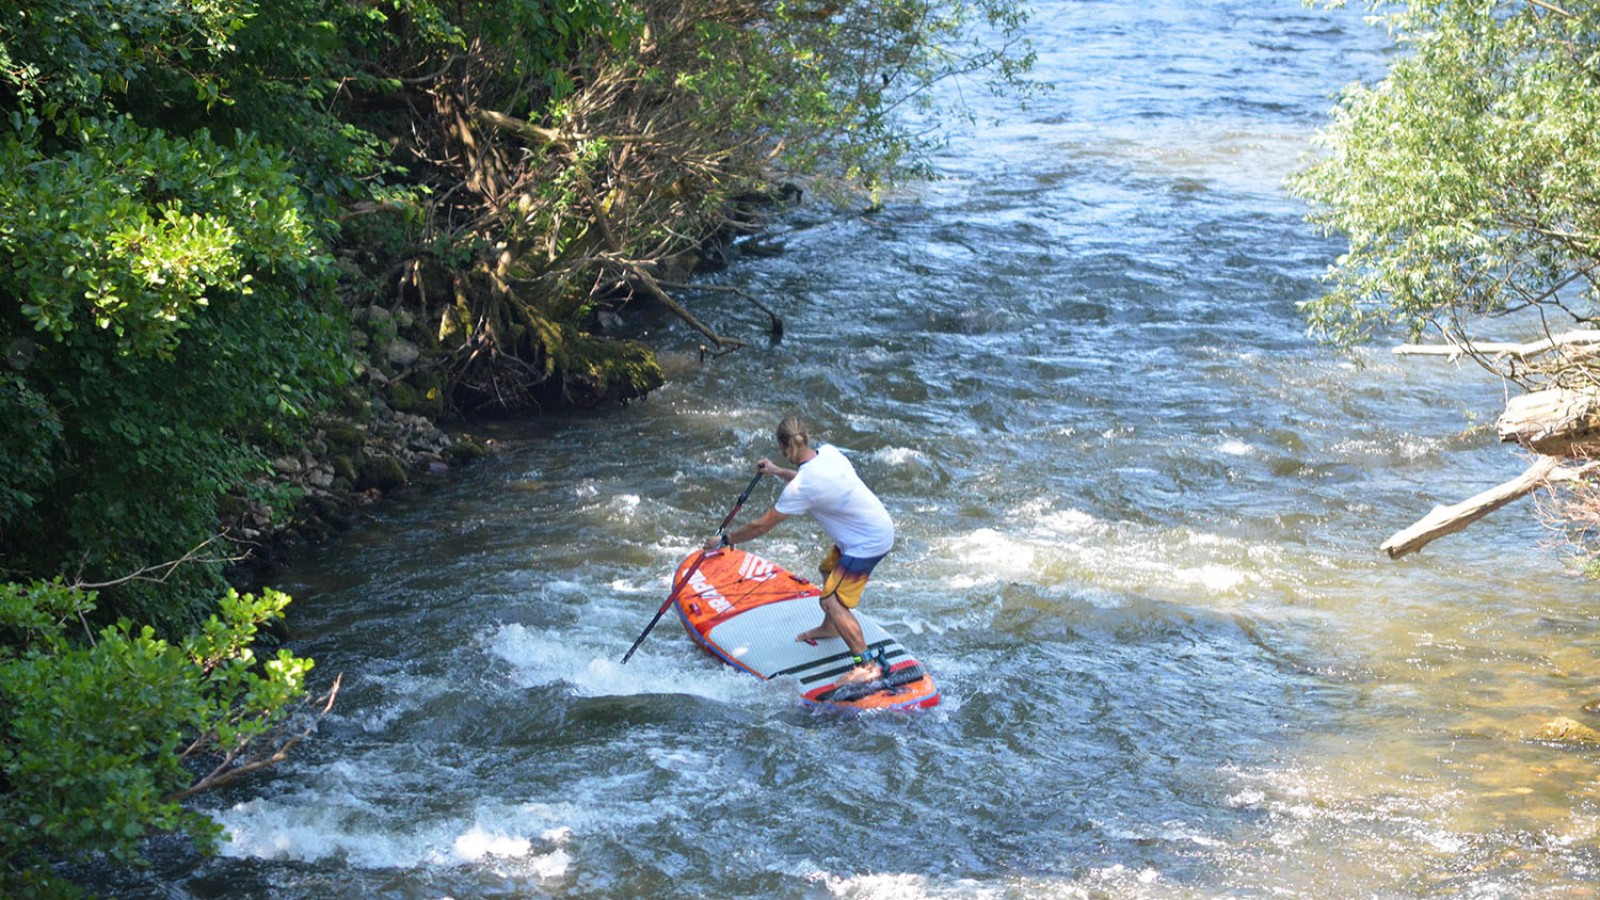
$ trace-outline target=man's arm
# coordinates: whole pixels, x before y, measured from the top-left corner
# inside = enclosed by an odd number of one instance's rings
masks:
[[[741,544],[764,535],[789,516],[774,509],[768,510],[756,520],[727,532],[728,544]],[[705,548],[708,552],[717,549],[721,544],[721,536],[714,535],[706,540]]]

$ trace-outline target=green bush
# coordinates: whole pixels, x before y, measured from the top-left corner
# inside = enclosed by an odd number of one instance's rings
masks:
[[[213,615],[188,638],[172,643],[123,619],[90,635],[81,624],[93,610],[96,595],[58,583],[0,584],[0,872],[0,894],[39,890],[51,865],[103,856],[120,863],[138,863],[145,838],[160,831],[187,834],[204,849],[214,848],[221,829],[206,816],[184,809],[179,800],[194,790],[221,783],[254,766],[291,740],[284,728],[305,697],[305,677],[313,664],[284,650],[259,660],[252,649],[260,626],[281,617],[289,597],[271,590],[259,597],[228,592]]]
[[[0,420],[17,424],[0,446],[0,567],[32,578],[70,571],[100,582],[182,557],[215,533],[217,500],[264,469],[272,439],[287,446],[308,408],[342,373],[342,327],[331,297],[331,267],[301,209],[301,195],[284,157],[241,133],[224,145],[203,132],[187,137],[168,135],[123,119],[82,121],[82,144],[47,156],[41,129],[29,126],[0,139],[0,290],[10,299],[0,307],[0,345],[19,350],[0,386]],[[196,566],[155,591],[145,582],[130,582],[111,593],[112,611],[171,626],[193,621],[222,587],[217,568]]]

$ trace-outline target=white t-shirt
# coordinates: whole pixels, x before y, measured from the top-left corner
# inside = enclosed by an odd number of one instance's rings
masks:
[[[786,515],[811,514],[844,555],[862,558],[876,557],[887,553],[894,544],[894,526],[883,504],[860,479],[849,460],[833,445],[818,445],[816,456],[799,466],[797,475],[785,486],[774,507],[777,511]]]

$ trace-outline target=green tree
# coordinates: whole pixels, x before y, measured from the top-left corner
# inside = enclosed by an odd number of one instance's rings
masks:
[[[259,598],[229,592],[214,615],[184,641],[169,642],[125,619],[90,634],[81,625],[93,612],[95,592],[55,583],[0,584],[0,778],[0,894],[21,897],[65,888],[50,873],[54,862],[87,860],[100,853],[119,863],[138,863],[146,836],[159,831],[181,831],[212,848],[221,829],[206,816],[186,810],[180,800],[272,762],[307,733],[292,727],[305,695],[305,678],[312,664],[285,651],[259,660],[252,649],[259,626],[280,617],[289,598],[270,590]]]
[[[1346,237],[1349,248],[1328,271],[1329,293],[1305,305],[1314,332],[1343,343],[1399,328],[1414,337],[1431,330],[1489,370],[1530,390],[1600,392],[1600,372],[1591,353],[1554,352],[1534,357],[1496,356],[1484,341],[1525,340],[1537,331],[1552,339],[1594,320],[1600,290],[1600,4],[1590,0],[1519,0],[1511,2],[1450,1],[1377,7],[1401,50],[1381,82],[1347,87],[1319,141],[1326,152],[1290,186],[1311,203],[1310,219],[1329,234]],[[1596,525],[1600,523],[1600,486],[1589,479],[1565,479],[1542,510],[1551,529],[1568,533],[1572,549],[1600,572]],[[1534,430],[1550,437],[1552,453],[1581,453],[1587,422],[1560,420],[1571,394],[1552,391],[1525,409],[1544,410],[1552,417]]]
[[[394,44],[372,66],[399,89],[387,99],[411,118],[376,116],[359,120],[394,146],[417,190],[420,212],[399,240],[364,242],[389,252],[374,259],[374,302],[412,307],[443,392],[462,407],[578,402],[631,397],[656,386],[662,376],[645,348],[596,340],[590,331],[596,311],[641,297],[667,304],[721,350],[741,344],[701,322],[670,295],[705,247],[760,228],[765,207],[784,194],[772,186],[785,178],[838,195],[849,186],[869,193],[918,169],[924,144],[901,112],[929,102],[938,81],[986,72],[1014,85],[1031,59],[1019,37],[1024,17],[1011,0],[798,0],[743,0],[599,4],[519,0],[492,4],[440,4],[436,16],[395,17],[388,32]]]
[[[214,546],[219,498],[242,488],[254,491],[270,451],[294,445],[301,422],[348,370],[325,223],[310,213],[299,160],[244,129],[207,130],[204,109],[228,107],[220,92],[238,77],[222,65],[255,12],[249,3],[44,2],[0,5],[0,361],[0,576],[0,689],[0,892],[10,896],[62,889],[49,875],[53,863],[94,855],[135,862],[147,834],[179,830],[211,846],[217,827],[181,806],[182,797],[274,760],[296,737],[282,730],[303,697],[310,663],[285,652],[259,660],[253,647],[260,625],[280,617],[288,598],[269,590],[259,599],[228,591],[217,559],[196,562],[196,549]]]
[[[200,125],[206,109],[230,107],[222,92],[242,78],[228,62],[241,35],[261,22],[248,2],[107,4],[90,0],[49,0],[0,8],[0,205],[0,345],[7,353],[0,381],[0,451],[0,571],[14,579],[51,578],[108,582],[184,556],[215,534],[219,498],[242,488],[252,491],[271,451],[295,445],[297,429],[348,370],[325,222],[309,212],[298,160],[246,130],[213,133]],[[199,620],[224,588],[219,561],[172,570],[162,582],[134,579],[105,592],[103,616],[129,615],[171,633]]]
[[[283,157],[241,134],[225,147],[202,132],[186,138],[150,131],[122,118],[79,121],[81,145],[46,156],[40,139],[26,131],[0,138],[0,260],[0,345],[10,347],[9,390],[0,393],[0,417],[14,434],[21,465],[0,467],[0,567],[35,578],[64,571],[100,581],[183,556],[214,533],[218,499],[264,468],[267,449],[284,440],[305,405],[339,374],[339,345],[331,308],[328,263],[304,218],[299,190]],[[119,590],[119,605],[143,621],[192,621],[222,588],[215,565],[182,571],[188,591],[133,582]]]
[[[1306,306],[1314,329],[1337,340],[1354,340],[1396,324],[1414,334],[1433,328],[1450,341],[1469,343],[1507,315],[1522,324],[1554,329],[1593,318],[1597,296],[1596,264],[1600,261],[1600,4],[1592,2],[1407,2],[1383,18],[1402,51],[1380,83],[1348,87],[1318,141],[1327,151],[1290,186],[1311,203],[1311,220],[1328,232],[1348,238],[1349,248],[1330,270],[1331,291]]]

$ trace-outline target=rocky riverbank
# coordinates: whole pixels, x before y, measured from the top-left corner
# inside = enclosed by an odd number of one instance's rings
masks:
[[[439,477],[494,452],[492,441],[448,429],[467,380],[465,369],[452,369],[452,347],[440,339],[441,325],[452,318],[427,305],[426,297],[446,294],[439,290],[405,294],[391,306],[365,303],[348,294],[351,348],[360,374],[335,409],[324,414],[304,446],[277,455],[255,486],[274,501],[232,499],[222,512],[220,525],[244,556],[229,574],[239,587],[253,589],[271,582],[297,547],[322,541],[352,526],[366,507],[422,478]],[[626,326],[620,312],[631,304],[660,304],[703,330],[659,285],[687,283],[693,276],[722,268],[744,253],[775,253],[744,239],[763,233],[770,217],[802,202],[801,188],[785,182],[768,192],[753,192],[733,198],[724,218],[730,223],[689,251],[660,264],[654,291],[622,291],[595,307],[585,329],[563,334],[559,353],[549,358],[551,343],[508,365],[513,369],[542,368],[539,391],[516,402],[496,394],[513,408],[536,414],[546,403],[565,408],[588,408],[638,399],[660,385],[663,377],[650,346],[614,335]],[[771,317],[771,337],[782,333],[781,319],[755,298],[747,298]],[[718,342],[737,347],[742,342],[718,337]]]
[[[252,590],[273,580],[297,547],[320,542],[353,526],[365,508],[420,479],[440,477],[493,453],[493,441],[447,429],[431,416],[395,409],[390,400],[389,381],[376,369],[367,369],[367,377],[348,394],[342,415],[325,415],[303,447],[273,458],[270,472],[259,477],[256,487],[274,500],[230,498],[220,515],[222,530],[236,544],[242,557],[229,571],[230,581]]]

